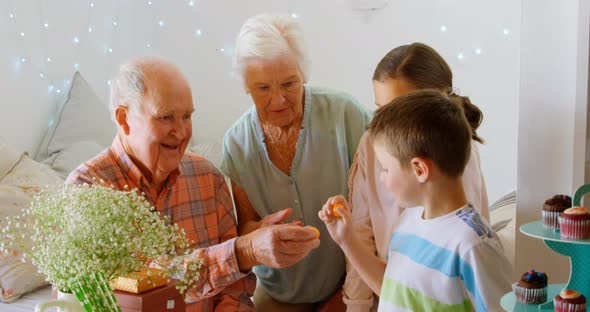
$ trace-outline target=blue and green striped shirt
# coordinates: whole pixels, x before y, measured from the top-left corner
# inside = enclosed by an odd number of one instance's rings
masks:
[[[470,204],[447,215],[427,220],[422,219],[423,207],[407,209],[403,213],[390,241],[387,266],[381,290],[379,305],[379,311],[502,311],[499,303],[501,296],[510,290],[511,266],[504,254],[502,246],[497,236],[490,228],[487,223]]]

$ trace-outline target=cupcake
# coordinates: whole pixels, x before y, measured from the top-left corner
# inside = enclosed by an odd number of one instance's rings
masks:
[[[512,287],[517,300],[520,302],[528,304],[537,304],[544,303],[547,299],[547,291],[548,279],[546,274],[542,272],[537,272],[533,269],[529,271],[524,273],[521,278],[517,283],[514,283]]]
[[[562,238],[571,239],[585,239],[590,238],[590,214],[586,208],[582,207],[574,207],[567,209],[559,215],[560,230],[560,234]]]
[[[578,292],[574,290],[570,290],[566,289],[561,291],[554,299],[554,312],[586,312],[586,299],[583,295]]]
[[[559,223],[558,218],[561,213],[568,208],[570,208],[572,205],[571,197],[566,195],[556,195],[551,198],[546,200],[543,206],[542,213],[542,222],[544,227],[550,229],[559,229]]]

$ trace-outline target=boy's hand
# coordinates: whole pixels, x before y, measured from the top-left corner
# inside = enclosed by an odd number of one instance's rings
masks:
[[[346,199],[341,195],[329,198],[322,208],[318,213],[319,218],[325,223],[330,235],[335,242],[340,245],[345,244],[352,235],[353,230],[353,226],[351,223],[351,212]]]

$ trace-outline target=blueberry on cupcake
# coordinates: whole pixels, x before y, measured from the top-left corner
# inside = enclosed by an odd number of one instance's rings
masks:
[[[544,303],[547,299],[547,291],[548,279],[546,274],[542,272],[537,272],[533,269],[523,273],[520,280],[512,286],[515,295],[518,301],[523,303],[530,304],[537,304]]]

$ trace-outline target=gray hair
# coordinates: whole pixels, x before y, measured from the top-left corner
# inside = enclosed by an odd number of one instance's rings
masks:
[[[109,108],[112,120],[116,123],[115,114],[116,109],[120,106],[124,106],[128,107],[130,111],[136,111],[140,103],[142,97],[145,91],[145,77],[142,66],[140,61],[136,59],[121,65],[118,72],[111,82],[110,91],[110,99]]]
[[[261,14],[250,18],[245,22],[241,28],[235,44],[234,65],[235,69],[240,73],[240,77],[243,78],[245,63],[248,59],[257,58],[266,60],[270,60],[283,55],[291,54],[295,56],[300,70],[303,76],[304,81],[308,81],[311,62],[308,53],[303,36],[302,27],[298,21],[290,16],[286,15]]]

